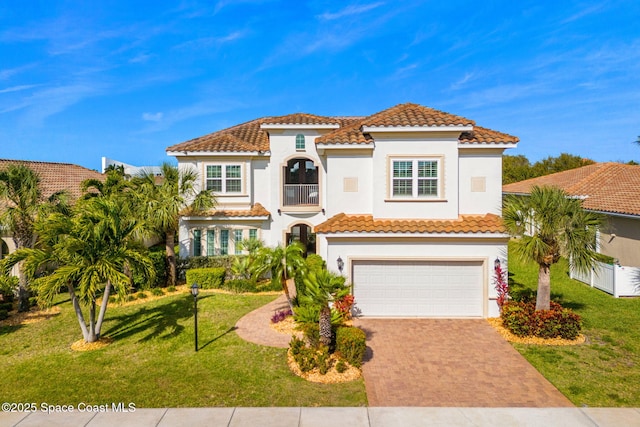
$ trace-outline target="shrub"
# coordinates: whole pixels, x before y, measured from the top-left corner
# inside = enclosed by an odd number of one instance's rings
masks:
[[[344,361],[345,360],[340,359],[336,364],[335,368],[338,373],[344,373],[347,369],[347,367]]]
[[[198,283],[202,289],[219,289],[223,287],[226,273],[225,268],[217,267],[219,268],[202,268],[190,269],[186,273],[187,284]]]
[[[581,317],[568,309],[564,308],[559,304],[555,302],[550,302],[550,310],[535,311],[535,301],[524,302],[510,301],[504,304],[501,316],[504,327],[517,336],[535,336],[543,338],[560,338],[572,340],[577,338],[581,329]]]
[[[341,314],[344,319],[351,319],[351,311],[354,305],[355,301],[353,295],[348,294],[334,302],[334,308]]]
[[[257,292],[257,287],[255,282],[249,279],[244,279],[241,278],[229,280],[224,282],[224,288],[231,291],[236,293],[251,292]]]
[[[19,285],[19,281],[18,277],[6,275],[0,273],[0,301],[7,302],[12,302],[14,299],[14,293],[18,286]]]
[[[271,323],[278,323],[284,320],[285,320],[286,317],[294,315],[290,308],[285,310],[282,310],[276,311],[272,317],[271,318]]]
[[[304,323],[298,324],[297,328],[302,331],[306,341],[309,346],[313,347],[317,347],[320,345],[319,322],[313,323]]]
[[[11,311],[13,308],[13,303],[9,302],[5,302],[7,303],[0,303],[0,310],[2,310]]]
[[[223,268],[227,271],[230,271],[233,261],[237,257],[232,255],[225,255],[221,256],[205,256],[197,257],[179,258],[177,261],[177,271],[178,281],[182,283],[186,282],[191,283],[187,279],[187,271],[192,269],[207,268]]]
[[[138,292],[136,296],[137,299],[146,299],[148,296],[143,292]]]
[[[176,287],[174,286],[170,286],[167,288],[167,292],[176,292]]]
[[[362,364],[366,350],[366,334],[361,329],[354,327],[339,327],[336,331],[336,352],[345,359],[353,366],[360,367]]]
[[[257,292],[282,291],[282,287],[280,283],[276,281],[277,282],[273,282],[270,280],[264,280],[259,282],[258,282],[256,286]]]
[[[3,320],[9,317],[8,312],[9,311],[5,310],[0,309],[0,320]]]
[[[164,295],[164,291],[160,288],[154,288],[151,290],[151,294],[154,296],[160,296]]]
[[[296,337],[292,337],[290,344],[291,353],[300,370],[303,372],[308,372],[317,368],[322,375],[326,374],[331,366],[331,360],[329,350],[327,346],[321,346],[317,348],[306,346],[303,341]]]

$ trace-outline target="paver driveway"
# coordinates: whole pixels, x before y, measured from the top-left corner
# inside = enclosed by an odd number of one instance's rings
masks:
[[[369,405],[376,406],[531,407],[552,407],[573,406],[569,400],[565,397],[534,368],[484,320],[436,319],[366,319],[357,319],[355,323],[367,333],[367,353],[363,367],[363,372]]]

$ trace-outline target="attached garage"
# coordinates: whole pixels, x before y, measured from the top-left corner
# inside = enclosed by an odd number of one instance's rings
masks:
[[[483,261],[382,260],[352,260],[352,274],[353,292],[357,307],[363,316],[416,317],[483,317],[484,313],[485,290]]]

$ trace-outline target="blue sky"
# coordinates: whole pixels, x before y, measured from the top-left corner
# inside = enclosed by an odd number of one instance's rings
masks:
[[[640,1],[374,1],[362,2],[226,0],[212,1],[24,1],[14,0],[0,3],[0,158],[71,162],[99,170],[101,155],[138,165],[156,165],[166,160],[165,147],[258,117],[303,112],[324,115],[368,115],[399,103],[414,102],[468,117],[480,125],[519,136],[522,142],[508,154],[523,154],[533,161],[565,151],[599,161],[640,160],[640,146],[633,144],[640,132]]]

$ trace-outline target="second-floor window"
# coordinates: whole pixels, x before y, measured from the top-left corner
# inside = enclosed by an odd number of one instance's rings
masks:
[[[413,198],[439,198],[440,162],[438,159],[393,159],[391,162],[392,166],[391,183],[391,196],[394,198],[404,199]]]
[[[242,193],[242,167],[238,164],[230,164],[226,165],[206,165],[206,189],[212,191],[219,193]]]
[[[296,150],[305,150],[305,136],[302,134],[298,134],[296,137],[296,142],[295,146]]]

